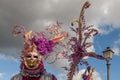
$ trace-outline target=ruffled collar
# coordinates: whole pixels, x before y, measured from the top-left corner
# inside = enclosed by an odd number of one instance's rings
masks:
[[[20,73],[21,75],[27,77],[27,76],[32,77],[38,77],[44,73],[45,71],[44,67],[40,65],[37,69],[31,70],[27,68],[26,68],[24,64],[21,64],[21,68]]]

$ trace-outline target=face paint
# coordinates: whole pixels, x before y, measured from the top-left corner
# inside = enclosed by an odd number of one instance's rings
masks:
[[[34,69],[38,68],[40,63],[41,57],[38,53],[34,52],[30,52],[26,54],[23,59],[24,65],[29,69]]]

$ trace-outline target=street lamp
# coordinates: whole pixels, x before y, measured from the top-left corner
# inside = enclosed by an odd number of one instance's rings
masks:
[[[108,47],[104,50],[106,51],[103,51],[104,58],[105,58],[107,62],[106,66],[107,64],[107,80],[110,80],[110,76],[109,78],[110,72],[110,60],[112,60],[113,53],[115,53],[109,48],[111,47]]]

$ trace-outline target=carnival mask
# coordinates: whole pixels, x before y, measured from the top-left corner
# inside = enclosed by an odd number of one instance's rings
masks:
[[[23,58],[24,65],[29,69],[34,69],[38,68],[40,63],[41,57],[38,53],[34,52],[30,52],[26,54]]]

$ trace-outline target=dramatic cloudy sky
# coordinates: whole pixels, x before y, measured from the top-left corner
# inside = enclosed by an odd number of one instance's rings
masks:
[[[27,30],[39,31],[43,31],[48,24],[52,23],[56,23],[54,22],[59,21],[63,23],[64,30],[68,30],[69,29],[71,20],[79,17],[80,10],[82,5],[86,0],[0,0],[0,66],[0,79],[3,80],[8,80],[12,77],[11,76],[19,72],[19,63],[20,65],[19,59],[20,53],[23,47],[23,41],[22,37],[13,37],[12,32],[13,26],[16,24],[23,24]],[[87,24],[94,25],[99,31],[99,35],[95,37],[93,41],[94,43],[94,49],[96,53],[101,54],[104,49],[108,46],[109,46],[114,50],[115,54],[114,58],[111,62],[111,80],[113,80],[119,78],[118,74],[120,74],[120,71],[118,67],[120,67],[119,63],[118,62],[120,59],[120,21],[120,10],[119,12],[120,4],[120,0],[89,0],[91,4],[91,7],[87,10],[85,15],[86,21]],[[106,80],[106,62],[88,58],[89,62],[95,67],[97,72],[94,73],[94,80]],[[67,60],[62,60],[64,61],[57,61],[55,64],[51,65],[46,64],[47,68],[47,70],[56,75],[59,80],[63,80],[66,74],[66,72],[65,71],[63,75],[60,70],[58,70],[61,66],[62,65],[67,66]],[[80,77],[75,76],[75,80],[76,80]],[[81,73],[84,71],[82,70],[79,72]],[[64,62],[66,63],[61,63]]]

